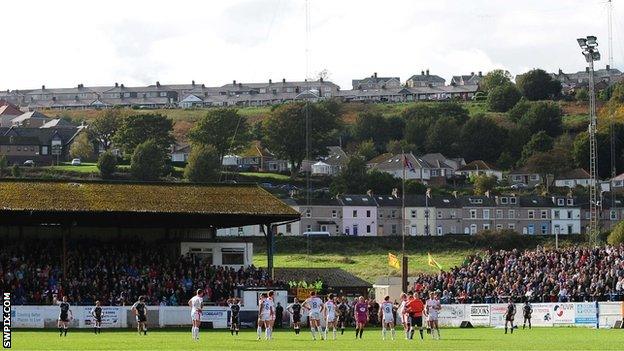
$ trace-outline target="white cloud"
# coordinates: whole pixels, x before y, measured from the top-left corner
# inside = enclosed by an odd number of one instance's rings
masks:
[[[0,89],[33,88],[44,84],[49,87],[73,86],[79,83],[91,85],[108,85],[119,82],[127,85],[197,81],[210,85],[221,85],[235,80],[243,82],[303,78],[305,74],[305,49],[304,0],[160,1],[130,1],[112,0],[107,2],[23,0],[3,3],[3,50],[0,59],[3,69],[0,78]],[[515,74],[534,67],[555,70],[560,67],[567,71],[583,69],[584,62],[574,41],[577,36],[597,34],[606,60],[606,9],[602,0],[511,1],[477,0],[364,1],[348,0],[310,0],[312,25],[311,42],[311,71],[329,69],[332,79],[346,89],[350,87],[350,81],[377,72],[381,75],[401,76],[402,81],[425,68],[448,79],[450,75],[504,68]],[[617,21],[624,12],[616,2],[614,34],[616,66],[623,66],[621,25]]]

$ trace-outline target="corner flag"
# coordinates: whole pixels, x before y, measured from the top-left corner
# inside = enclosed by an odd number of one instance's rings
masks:
[[[428,253],[428,264],[429,266],[434,267],[440,270],[442,270],[442,266],[434,260],[430,253]]]
[[[400,263],[397,257],[391,253],[389,253],[388,256],[388,262],[389,266],[398,269],[400,269]]]

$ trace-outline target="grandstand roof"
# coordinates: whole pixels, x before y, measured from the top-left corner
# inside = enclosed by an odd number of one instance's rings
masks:
[[[186,228],[232,227],[255,224],[265,224],[298,219],[300,214],[257,185],[239,184],[146,183],[116,182],[82,182],[27,180],[2,180],[0,184],[0,224],[7,225],[52,224],[56,223],[80,226],[109,227]]]

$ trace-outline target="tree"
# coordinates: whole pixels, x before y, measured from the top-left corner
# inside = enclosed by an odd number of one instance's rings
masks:
[[[386,119],[379,113],[365,112],[357,115],[353,129],[353,133],[355,138],[360,141],[369,140],[375,142],[375,146],[381,145],[385,145],[387,137],[384,135],[387,129]]]
[[[460,135],[460,144],[463,151],[463,155],[467,161],[478,160],[483,160],[489,162],[494,162],[499,158],[506,136],[506,131],[500,127],[491,119],[481,114],[472,118],[462,127]]]
[[[607,239],[608,244],[610,245],[617,246],[623,243],[624,243],[624,221],[620,221],[612,230]]]
[[[114,138],[118,130],[122,119],[120,109],[107,109],[102,115],[91,122],[87,129],[90,138],[98,143],[105,151],[110,149],[113,144]]]
[[[532,136],[528,143],[526,143],[523,149],[521,163],[524,163],[530,157],[534,154],[538,152],[545,152],[551,150],[553,147],[553,143],[554,139],[547,134],[543,130]]]
[[[115,143],[122,148],[126,154],[133,154],[138,145],[150,140],[163,152],[169,149],[175,140],[172,135],[173,128],[172,121],[165,116],[158,114],[146,114],[142,115],[137,115],[129,116],[123,119],[117,132],[114,138]]]
[[[475,195],[484,195],[485,193],[494,189],[498,182],[498,178],[494,175],[488,176],[483,174],[475,177],[474,180],[474,191]]]
[[[355,156],[351,156],[348,161],[346,166],[332,181],[330,188],[330,192],[335,195],[342,194],[361,194],[367,191],[367,172],[366,163],[362,158]]]
[[[94,149],[93,144],[89,137],[87,133],[80,133],[75,139],[71,146],[70,151],[70,156],[73,158],[78,158],[82,160],[91,160],[94,156]]]
[[[562,133],[563,129],[561,109],[556,104],[547,102],[537,102],[532,104],[525,114],[520,119],[519,124],[534,133],[538,133],[540,131],[544,131],[552,137],[557,137]]]
[[[310,115],[308,124],[309,129],[309,157],[314,158],[325,155],[328,147],[332,141],[331,133],[339,127],[339,120],[337,115],[331,112],[321,103],[314,104],[310,103],[296,102],[282,105],[275,108],[264,122],[264,145],[279,157],[290,161],[293,178],[297,173],[303,160],[306,156],[306,115]]]
[[[586,88],[582,88],[578,90],[575,95],[575,99],[578,101],[587,101],[589,100],[589,96],[588,91]]]
[[[599,156],[597,160],[597,168],[598,176],[602,178],[607,178],[611,176],[611,140],[609,130],[600,130],[596,133],[597,147],[597,153]],[[576,166],[589,170],[589,141],[587,132],[580,132],[574,140],[572,150],[572,156]],[[624,172],[624,141],[624,125],[620,123],[614,123],[613,127],[615,156],[616,173]]]
[[[401,180],[397,179],[392,175],[388,173],[376,170],[372,170],[366,174],[366,184],[365,186],[367,191],[371,189],[374,194],[391,194],[393,189],[399,188],[401,184]]]
[[[219,157],[218,152],[214,146],[201,144],[193,144],[191,150],[187,164],[184,173],[185,178],[193,182],[205,182],[214,181],[218,178],[220,166],[221,163]]]
[[[458,125],[463,125],[470,117],[469,111],[461,104],[456,102],[442,102],[434,105],[433,111],[435,117],[444,117],[442,116],[450,117],[454,119]]]
[[[104,179],[110,179],[117,170],[117,157],[110,151],[106,151],[99,156],[97,164],[98,170],[99,168],[100,176]]]
[[[386,147],[387,152],[394,154],[405,153],[418,153],[418,149],[415,145],[411,144],[409,144],[406,140],[402,139],[403,140],[393,140],[389,141]]]
[[[541,177],[544,181],[544,185],[548,192],[549,184],[549,175],[552,175],[556,179],[558,175],[568,171],[571,169],[572,161],[569,154],[566,150],[558,149],[554,149],[547,152],[538,152],[529,157],[526,163],[526,167],[528,171],[540,174]]]
[[[541,69],[534,69],[524,74],[516,76],[516,83],[523,96],[532,101],[551,99],[558,97],[561,93],[562,86],[560,82],[552,79],[552,78],[548,73]]]
[[[219,160],[222,160],[226,153],[239,151],[247,146],[250,138],[248,122],[246,118],[238,113],[238,110],[229,108],[220,108],[211,110],[203,117],[196,124],[189,133],[189,139],[195,144],[212,145],[217,153]]]
[[[427,152],[441,153],[448,156],[454,156],[459,152],[460,128],[455,120],[451,117],[440,117],[429,128],[425,143]]]
[[[162,147],[154,140],[148,140],[143,143],[137,145],[131,159],[131,173],[136,179],[149,181],[158,180],[163,175],[165,168],[165,163],[166,155]]]
[[[511,83],[512,76],[508,71],[500,69],[496,69],[487,73],[482,79],[479,83],[479,88],[483,91],[488,93],[494,89],[501,86]]]
[[[488,94],[487,101],[489,111],[502,112],[506,112],[512,108],[521,98],[521,93],[517,87],[511,82],[505,84],[497,86],[491,89]]]
[[[523,116],[525,115],[530,108],[531,107],[531,103],[522,97],[508,112],[508,116],[513,122],[518,123],[522,117]]]
[[[8,161],[5,155],[0,155],[0,177],[4,177],[7,170],[8,165]]]
[[[374,144],[372,140],[366,140],[361,142],[358,146],[356,150],[357,155],[361,156],[364,160],[369,160],[373,158],[378,155]]]

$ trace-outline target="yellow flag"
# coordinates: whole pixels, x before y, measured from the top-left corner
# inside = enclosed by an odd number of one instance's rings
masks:
[[[434,260],[430,253],[428,253],[428,264],[429,266],[434,267],[440,270],[442,270],[442,266]]]
[[[397,257],[391,253],[389,253],[388,256],[388,262],[389,266],[398,269],[400,269],[400,263]]]

